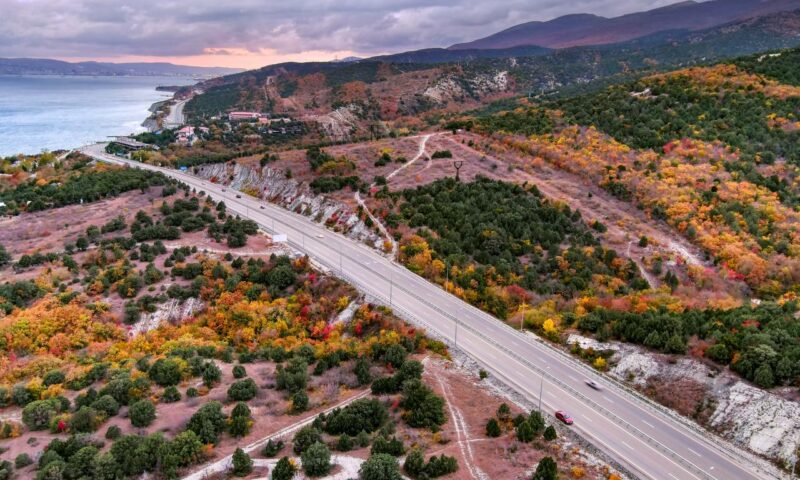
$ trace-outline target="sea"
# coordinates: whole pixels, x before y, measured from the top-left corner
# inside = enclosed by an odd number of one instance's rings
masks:
[[[190,78],[146,76],[141,77],[81,76],[60,76],[32,75],[28,76],[0,76],[0,157],[21,153],[34,154],[46,151],[75,148],[92,142],[104,140],[111,136],[138,133],[146,130],[140,125],[150,114],[148,110],[153,103],[170,98],[172,93],[155,91],[157,86],[194,84],[196,80]]]

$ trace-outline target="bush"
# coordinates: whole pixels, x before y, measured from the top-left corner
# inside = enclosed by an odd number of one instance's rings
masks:
[[[529,443],[533,440],[535,435],[532,427],[529,421],[525,421],[516,426],[516,433],[517,439],[521,442],[525,443]]]
[[[391,366],[396,369],[400,368],[405,361],[407,355],[407,351],[401,345],[397,344],[391,344],[386,350],[383,356],[383,361]]]
[[[168,386],[164,391],[161,396],[161,401],[165,403],[172,403],[180,401],[181,395],[177,388],[174,386]]]
[[[148,426],[156,419],[156,409],[151,400],[144,399],[136,402],[130,407],[128,415],[133,426],[139,428],[143,428]]]
[[[292,411],[296,413],[303,412],[308,408],[309,398],[307,394],[303,389],[293,394],[292,399]]]
[[[535,410],[532,411],[528,420],[533,430],[534,434],[538,434],[542,432],[545,427],[545,422],[541,412]]]
[[[284,447],[284,442],[280,440],[276,441],[270,439],[267,443],[262,450],[262,455],[268,458],[271,458],[278,454]]]
[[[557,434],[555,429],[552,425],[547,427],[544,431],[543,438],[548,441],[552,441],[556,439],[557,438]]]
[[[107,430],[105,436],[106,439],[110,440],[114,440],[118,439],[121,435],[122,433],[120,427],[116,425],[111,425]]]
[[[95,431],[106,418],[105,413],[98,413],[94,408],[90,407],[84,406],[72,415],[69,421],[69,428],[71,432],[88,433]]]
[[[229,422],[229,431],[233,436],[240,437],[247,435],[250,431],[252,424],[251,411],[245,403],[239,402],[232,410]]]
[[[214,362],[207,362],[203,369],[202,377],[204,385],[208,388],[211,388],[217,382],[221,381],[221,371]]]
[[[403,393],[400,404],[406,410],[403,414],[404,419],[408,425],[417,428],[421,428],[425,427],[435,430],[447,421],[443,411],[444,403],[442,398],[437,396],[433,391],[419,380],[415,380],[406,381],[403,387]]]
[[[22,415],[22,419],[26,426],[32,430],[43,430],[48,428],[52,419],[60,410],[60,404],[52,398],[47,400],[40,400],[29,403],[23,408]]]
[[[370,437],[368,433],[362,430],[356,437],[356,444],[360,447],[365,447],[369,445],[370,443]]]
[[[24,468],[34,463],[33,461],[27,453],[22,453],[17,455],[15,459],[14,464],[15,468],[20,469]]]
[[[404,471],[412,478],[419,478],[425,471],[425,461],[423,453],[420,449],[414,448],[408,455],[405,460],[403,466]]]
[[[232,370],[233,375],[235,379],[240,379],[246,376],[247,374],[245,368],[241,365],[235,365]]]
[[[110,395],[102,395],[98,399],[91,403],[91,407],[98,411],[103,412],[110,417],[115,416],[119,412],[120,406],[118,402]]]
[[[388,439],[382,435],[374,440],[371,450],[371,454],[382,453],[388,454],[394,456],[400,456],[406,451],[402,441],[394,437]]]
[[[372,454],[361,466],[359,470],[359,480],[400,480],[402,477],[397,460],[392,455],[380,454]]]
[[[57,370],[51,370],[46,373],[43,378],[42,382],[44,386],[48,386],[56,384],[60,384],[65,383],[66,377],[63,371]]]
[[[499,437],[502,433],[498,422],[495,418],[491,418],[486,425],[486,436],[494,438]]]
[[[533,475],[532,480],[557,480],[558,476],[557,465],[553,458],[547,456],[542,459],[539,463]]]
[[[237,448],[234,453],[232,459],[232,474],[238,477],[244,477],[250,474],[252,471],[253,462],[249,455],[244,452],[241,448]]]
[[[316,442],[307,448],[301,455],[301,460],[303,469],[307,475],[312,477],[325,475],[330,471],[331,467],[330,459],[331,457],[330,452],[327,446],[320,442]]]
[[[293,450],[295,454],[300,454],[313,444],[321,441],[320,432],[312,426],[305,426],[298,431],[293,438]]]
[[[246,401],[250,400],[256,396],[258,389],[255,383],[252,379],[248,378],[247,379],[234,382],[228,389],[227,394],[229,399],[235,401]]]
[[[346,452],[351,450],[354,446],[353,438],[346,434],[342,434],[338,439],[336,445],[336,450],[342,452]]]
[[[219,436],[225,429],[227,419],[222,410],[222,405],[216,401],[212,401],[199,408],[192,416],[187,424],[186,429],[194,432],[203,444],[216,444]]]
[[[305,389],[308,379],[308,375],[307,371],[308,367],[306,360],[297,355],[289,360],[286,366],[279,365],[276,374],[276,388],[279,390],[287,390],[292,393]]]
[[[434,478],[456,472],[458,469],[458,465],[457,460],[453,457],[443,455],[437,456],[433,455],[429,460],[425,468],[426,475],[430,478]]]
[[[172,359],[158,359],[149,367],[148,374],[149,378],[157,384],[161,386],[168,386],[177,385],[181,379],[181,369],[179,363]]]
[[[271,480],[292,480],[295,474],[295,467],[288,457],[284,456],[279,460],[274,469],[271,476]]]
[[[376,399],[365,399],[357,400],[341,409],[335,409],[325,417],[325,421],[323,429],[327,433],[334,435],[345,433],[354,436],[363,431],[367,433],[373,432],[379,428],[388,418],[388,412],[385,406],[381,402]]]
[[[369,361],[364,357],[359,357],[356,361],[354,367],[354,373],[360,386],[369,384],[372,380]]]

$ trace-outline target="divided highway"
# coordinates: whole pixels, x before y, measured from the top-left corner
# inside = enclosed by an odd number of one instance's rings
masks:
[[[224,201],[230,211],[255,221],[268,232],[287,234],[293,247],[309,255],[313,260],[352,283],[375,301],[389,305],[403,317],[451,343],[474,359],[487,370],[533,402],[538,402],[542,390],[542,409],[551,415],[556,410],[567,410],[576,421],[571,428],[638,477],[657,480],[684,480],[701,479],[728,480],[774,478],[720,441],[705,434],[595,372],[590,368],[540,340],[515,330],[357,242],[330,231],[307,218],[260,200],[182,172],[133,162],[104,153],[104,143],[83,148],[82,152],[99,160],[158,171],[208,193],[216,201]],[[600,391],[593,390],[584,383],[592,379],[603,387]]]

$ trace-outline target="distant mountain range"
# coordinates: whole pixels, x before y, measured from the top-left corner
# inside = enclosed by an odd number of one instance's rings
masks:
[[[551,48],[612,44],[635,39],[661,32],[678,30],[695,31],[778,12],[800,9],[800,0],[713,0],[706,2],[687,1],[652,10],[611,18],[587,14],[568,15],[544,22],[536,21],[518,25],[481,39],[451,46],[448,50],[469,50],[502,49],[524,46],[535,46]]]
[[[201,67],[178,65],[163,62],[159,63],[119,63],[85,62],[72,63],[58,60],[46,59],[14,58],[0,58],[0,75],[73,75],[96,76],[157,76],[200,77],[207,78],[241,72],[241,69],[214,67]]]

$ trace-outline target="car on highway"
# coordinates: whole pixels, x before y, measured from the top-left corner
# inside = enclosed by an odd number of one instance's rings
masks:
[[[556,411],[555,413],[555,417],[560,421],[564,423],[564,424],[571,425],[573,424],[573,420],[572,418],[567,412],[563,411]]]
[[[239,198],[240,200],[241,196],[240,194],[236,194],[236,198]]]
[[[260,209],[264,210],[262,209],[264,209],[266,208],[262,205],[261,204]]]
[[[226,189],[224,188],[221,189],[222,192],[226,192]]]
[[[591,388],[598,391],[602,390],[602,388],[596,381],[592,380],[586,380],[585,383]]]

